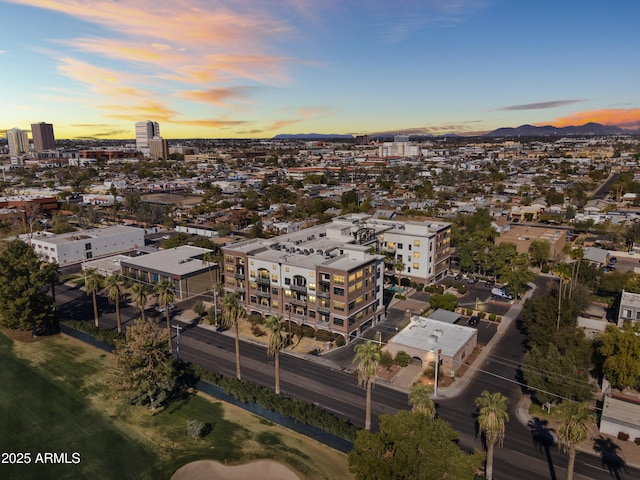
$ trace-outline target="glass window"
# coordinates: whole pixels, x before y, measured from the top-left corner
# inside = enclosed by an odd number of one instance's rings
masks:
[[[418,240],[414,240],[413,245],[416,247],[420,247],[420,241]]]
[[[420,258],[420,252],[415,251],[413,254],[413,258]]]
[[[334,301],[334,302],[333,306],[335,310],[344,311],[345,307],[345,303],[344,302]]]
[[[333,278],[333,282],[337,284],[343,285],[345,282],[345,277],[342,275],[335,275],[334,273]]]

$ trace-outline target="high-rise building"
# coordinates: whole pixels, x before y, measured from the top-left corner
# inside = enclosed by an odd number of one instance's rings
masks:
[[[146,121],[141,122],[137,122],[135,125],[136,135],[136,149],[146,154],[149,154],[149,144],[150,140],[157,136],[158,138],[160,135],[159,126],[158,122]]]
[[[168,159],[168,144],[167,140],[158,136],[154,136],[149,142],[149,154],[152,160],[166,159]]]
[[[17,128],[14,128],[7,131],[7,137],[10,155],[14,157],[25,155],[29,153],[29,143],[27,131],[24,131]]]
[[[34,145],[34,151],[39,152],[55,149],[55,142],[53,126],[54,125],[43,122],[31,124],[32,137]]]

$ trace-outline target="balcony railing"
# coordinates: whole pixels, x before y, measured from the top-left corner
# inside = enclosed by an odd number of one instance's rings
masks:
[[[245,278],[245,277],[244,273],[235,273],[234,276],[235,279],[240,280],[244,280]]]
[[[308,292],[307,291],[307,287],[303,285],[299,285],[291,284],[289,288],[293,291],[304,293]]]
[[[269,286],[271,282],[269,277],[256,277],[256,280],[255,280],[258,285],[262,285]]]
[[[326,313],[330,313],[330,309],[331,310],[329,306],[325,306],[317,305],[317,310],[320,312]]]
[[[307,302],[306,300],[302,300],[295,298],[290,298],[286,300],[288,301],[287,302],[293,305],[300,306],[307,306]]]
[[[263,291],[257,290],[259,291],[255,291],[256,296],[262,298],[270,298],[270,292]]]
[[[318,297],[325,298],[330,298],[330,294],[329,290],[317,290],[316,294],[317,294]]]

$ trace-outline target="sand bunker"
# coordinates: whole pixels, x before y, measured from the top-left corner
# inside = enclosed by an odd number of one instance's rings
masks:
[[[171,478],[171,480],[242,480],[249,479],[272,480],[301,480],[300,477],[287,467],[280,463],[270,460],[259,460],[240,465],[235,465],[229,466],[210,460],[200,460],[185,465],[177,470]]]

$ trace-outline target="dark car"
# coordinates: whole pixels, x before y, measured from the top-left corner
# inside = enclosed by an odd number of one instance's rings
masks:
[[[617,263],[617,258],[615,257],[610,257],[609,259],[609,263]]]
[[[475,284],[479,281],[477,277],[469,277],[467,281],[468,284]]]
[[[495,285],[495,281],[490,279],[485,282],[485,286],[490,287],[494,286]]]
[[[474,326],[478,324],[479,318],[477,315],[474,315],[469,318],[468,323],[469,326]]]

